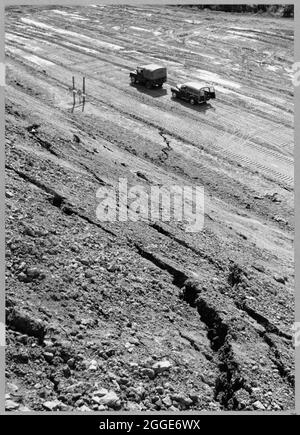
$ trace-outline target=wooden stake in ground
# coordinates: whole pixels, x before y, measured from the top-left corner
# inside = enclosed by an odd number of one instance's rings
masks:
[[[75,78],[76,77],[72,76],[72,87],[73,99],[73,103],[72,112],[73,112],[75,107],[76,101],[76,95],[75,82]]]
[[[84,111],[85,101],[86,94],[85,91],[85,77],[83,77],[83,87],[82,94],[83,102],[82,111]]]
[[[78,89],[76,89],[75,84],[75,78],[76,77],[72,76],[72,87],[73,99],[73,103],[72,112],[74,111],[76,104],[76,94],[78,95],[79,105],[78,103],[79,107],[82,103],[82,111],[84,111],[85,101],[86,96],[85,89],[85,77],[83,77],[82,90]]]
[[[82,92],[79,88],[77,91],[77,92],[79,99],[79,106],[81,104]]]

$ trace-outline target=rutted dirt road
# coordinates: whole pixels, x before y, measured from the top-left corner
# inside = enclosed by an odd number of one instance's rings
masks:
[[[79,8],[8,8],[6,16],[7,89],[6,97],[7,263],[7,409],[64,410],[187,410],[254,409],[269,410],[292,409],[294,405],[293,344],[292,339],[294,279],[293,261],[293,90],[291,79],[293,56],[293,21],[289,19],[191,10],[179,8],[101,6]],[[129,185],[142,184],[146,190],[155,185],[199,185],[205,188],[205,224],[202,232],[186,233],[182,223],[150,221],[103,223],[96,219],[97,189],[102,186],[114,189],[120,178],[126,178]],[[193,106],[170,98],[170,85],[196,79],[214,83],[218,97],[205,106]],[[162,63],[168,67],[168,84],[158,91],[129,85],[128,73],[138,65],[152,62]],[[77,105],[72,113],[72,74],[78,83],[86,76],[87,100],[84,110]]]

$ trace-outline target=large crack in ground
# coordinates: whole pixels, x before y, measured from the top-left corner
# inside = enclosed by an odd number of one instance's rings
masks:
[[[239,370],[239,366],[234,357],[228,337],[229,333],[229,326],[222,318],[214,306],[207,300],[201,296],[201,290],[197,281],[190,280],[185,283],[184,289],[181,295],[182,299],[197,309],[201,320],[205,325],[207,329],[207,336],[209,340],[216,359],[219,372],[215,385],[215,399],[220,402],[224,409],[237,409],[239,404],[237,400],[233,400],[234,394],[240,389],[246,387],[246,382]]]
[[[180,297],[191,306],[197,309],[201,322],[207,327],[207,336],[211,344],[211,348],[214,352],[216,365],[219,372],[215,384],[215,398],[225,410],[234,410],[243,409],[246,405],[238,398],[252,393],[251,383],[245,374],[245,370],[246,362],[241,364],[236,358],[239,354],[235,349],[236,336],[244,340],[234,326],[235,320],[241,316],[233,301],[229,302],[228,297],[225,304],[222,300],[219,308],[216,303],[219,295],[201,288],[201,284],[192,271],[186,271],[181,268],[175,263],[159,255],[149,251],[141,245],[135,244],[140,255],[147,260],[151,262],[162,270],[168,272],[173,278],[173,284],[180,289]],[[255,336],[257,340],[265,341],[273,351],[274,358],[268,357],[277,367],[280,374],[285,382],[293,387],[293,378],[289,369],[285,367],[279,352],[271,338],[265,331],[259,331],[245,322],[245,327]],[[220,307],[228,307],[229,315],[224,315]],[[246,345],[250,349],[254,345],[250,343]]]
[[[73,214],[84,220],[89,223],[96,226],[107,233],[111,235],[116,237],[118,235],[102,225],[89,217],[85,214],[79,211],[66,197],[66,196],[58,192],[54,189],[45,184],[28,174],[17,169],[13,167],[6,163],[6,168],[13,171],[23,179],[29,182],[43,191],[49,195],[48,200],[52,205],[58,208],[65,214],[69,216]]]
[[[163,375],[173,387],[159,395],[172,403],[172,391],[189,396],[192,383],[201,400],[180,409],[271,410],[288,409],[294,397],[292,338],[288,328],[291,321],[292,288],[288,218],[292,200],[283,190],[278,191],[284,200],[277,217],[277,207],[264,193],[281,187],[289,192],[293,188],[290,175],[292,131],[276,129],[276,123],[292,127],[292,104],[285,74],[275,70],[285,61],[292,64],[292,46],[277,39],[283,21],[274,29],[274,20],[263,17],[264,38],[256,36],[259,43],[285,50],[286,56],[258,65],[254,57],[245,63],[244,57],[249,51],[249,41],[240,41],[238,50],[223,37],[233,29],[231,15],[204,17],[204,25],[194,26],[195,11],[151,11],[160,20],[152,20],[137,8],[133,16],[127,8],[121,19],[119,10],[86,10],[82,26],[93,37],[91,17],[98,16],[107,43],[89,51],[89,44],[78,45],[68,37],[52,36],[50,46],[38,28],[46,17],[32,8],[24,11],[25,23],[21,10],[8,15],[8,57],[10,69],[7,136],[19,137],[24,150],[27,141],[32,153],[41,158],[37,169],[31,155],[24,160],[19,152],[9,158],[7,194],[9,242],[7,246],[8,295],[18,298],[16,305],[7,300],[9,335],[7,380],[16,376],[28,394],[30,407],[42,411],[44,400],[34,393],[37,369],[52,381],[55,393],[49,398],[59,397],[58,378],[65,382],[97,379],[100,387],[117,388],[106,376],[114,372],[123,377],[122,364],[136,358],[140,369],[143,354],[171,359],[171,370]],[[213,221],[203,236],[186,235],[176,223],[146,222],[137,225],[102,222],[95,215],[94,199],[88,195],[90,187],[113,186],[109,184],[119,173],[138,177],[151,186],[156,179],[200,181],[209,191],[214,210]],[[127,71],[144,60],[151,46],[162,61],[170,62],[169,86],[202,73],[197,62],[183,49],[174,46],[174,28],[184,21],[187,33],[186,45],[198,38],[208,41],[205,55],[226,58],[235,49],[237,67],[230,81],[225,81],[209,111],[170,101],[167,95],[170,90],[148,92],[129,86]],[[97,353],[108,344],[112,358],[108,361],[100,355],[99,373],[69,371],[56,376],[37,346],[31,348],[31,343],[54,337],[56,324],[58,335],[74,342],[77,351],[97,359],[87,338],[95,339]],[[124,410],[172,409],[166,404],[155,405],[153,387],[160,378],[150,379],[129,373],[129,383],[144,382],[146,399],[133,404],[130,388],[126,387]],[[71,113],[69,80],[73,73],[86,76],[89,103],[84,112]],[[249,236],[238,233],[218,217],[229,209],[242,226],[244,217],[249,217]],[[47,24],[77,31],[70,15],[48,11]],[[90,401],[91,395],[81,391],[81,402],[67,403],[78,410],[83,403],[98,411],[98,406]],[[141,344],[127,354],[127,341],[136,327]],[[21,351],[30,351],[29,366],[13,366]],[[252,241],[258,223],[267,240]],[[41,267],[42,281],[23,277]],[[241,138],[248,140],[251,129],[253,140],[248,143],[249,153],[240,149]],[[288,277],[281,287],[271,279],[275,268],[279,278]],[[216,69],[218,79],[228,75],[222,61]],[[288,97],[286,101],[274,98],[278,86]],[[50,334],[36,321],[40,318],[52,329]],[[256,131],[260,118],[266,122],[265,131]],[[232,147],[225,146],[229,136],[237,139]],[[262,88],[268,105],[260,106]],[[273,161],[265,165],[256,152]],[[258,273],[252,271],[254,259],[259,264]],[[133,51],[131,34],[140,50]],[[292,41],[293,29],[284,21]],[[251,77],[260,78],[256,87],[252,85]],[[141,28],[131,27],[138,17]],[[201,141],[203,128],[210,134]],[[269,37],[265,27],[272,31],[274,42]],[[195,54],[204,50],[193,44]],[[240,91],[232,93],[242,82],[244,86]],[[241,269],[230,266],[240,261]],[[251,65],[252,75],[244,78]],[[275,160],[278,164],[276,170],[270,166]],[[52,165],[59,162],[63,170]],[[99,73],[108,77],[98,80]],[[178,55],[184,61],[178,66]],[[38,376],[43,387],[48,385]],[[57,41],[62,53],[57,53]]]
[[[163,158],[161,157],[159,159],[164,161],[168,159],[170,150],[172,150],[171,146],[170,145],[170,141],[166,136],[166,134],[163,129],[159,129],[159,134],[163,139],[166,145],[163,149],[162,147],[162,152],[164,156]]]
[[[211,344],[211,347],[215,354],[217,367],[220,373],[216,380],[215,389],[215,399],[226,409],[237,409],[238,403],[231,403],[234,393],[245,386],[246,382],[239,373],[238,364],[236,363],[232,354],[231,347],[227,339],[228,329],[228,325],[223,322],[216,309],[208,304],[207,301],[199,296],[200,291],[199,284],[194,279],[193,273],[184,271],[174,263],[163,257],[149,251],[140,245],[135,245],[141,257],[151,262],[162,270],[171,274],[173,278],[173,284],[177,287],[182,290],[181,295],[182,299],[189,304],[197,309],[201,320],[205,325],[207,329],[207,336]]]
[[[258,323],[262,325],[265,328],[266,332],[272,333],[284,338],[288,340],[292,340],[292,335],[280,330],[278,327],[271,322],[264,316],[263,315],[252,308],[244,301],[241,301],[236,303],[237,307],[245,312]]]
[[[204,251],[194,247],[189,244],[189,243],[175,235],[168,229],[166,225],[156,222],[154,222],[149,224],[151,227],[163,235],[173,240],[180,245],[190,250],[201,257],[202,258],[206,260],[211,264],[217,267],[218,271],[219,270],[225,271],[225,265],[223,265],[217,260],[204,252]]]
[[[247,394],[251,392],[249,381],[244,374],[240,363],[236,358],[236,353],[233,346],[234,341],[232,337],[237,333],[230,321],[235,317],[240,317],[240,311],[243,311],[258,323],[265,329],[256,336],[268,344],[273,354],[272,360],[276,365],[283,379],[293,386],[293,380],[290,370],[286,368],[274,341],[266,332],[276,334],[284,339],[291,338],[280,331],[266,319],[244,304],[239,306],[229,299],[218,301],[220,294],[216,294],[215,290],[210,293],[203,289],[199,277],[192,271],[188,271],[181,267],[177,263],[166,258],[162,255],[152,252],[140,243],[132,240],[127,236],[125,238],[128,246],[133,247],[141,257],[153,264],[161,270],[166,272],[172,276],[174,285],[180,290],[180,298],[197,310],[201,321],[207,329],[207,336],[214,354],[214,359],[218,373],[214,389],[215,398],[225,410],[234,410],[243,408],[237,394],[243,392]],[[115,237],[118,235],[111,231],[81,212],[63,195],[30,175],[12,167],[7,164],[7,169],[12,170],[23,179],[34,185],[49,195],[48,201],[68,216],[73,214]],[[154,223],[152,227],[161,233],[172,238],[180,245],[191,248],[186,242],[174,236],[166,229]],[[220,307],[224,306],[230,315],[224,315]]]

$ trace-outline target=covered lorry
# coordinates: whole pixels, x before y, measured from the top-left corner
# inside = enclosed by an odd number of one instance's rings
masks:
[[[138,66],[135,71],[130,72],[130,79],[132,84],[140,84],[145,85],[149,89],[153,87],[161,87],[167,79],[167,68],[160,65],[154,64],[147,64],[149,65]]]

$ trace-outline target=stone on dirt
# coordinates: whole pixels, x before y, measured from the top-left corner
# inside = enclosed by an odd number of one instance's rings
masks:
[[[36,319],[32,317],[32,315],[20,309],[14,308],[8,313],[6,321],[7,325],[16,330],[17,331],[24,333],[30,336],[33,336],[39,339],[40,342],[42,342],[45,336],[46,332],[46,326],[40,319]]]
[[[43,406],[46,410],[51,411],[55,411],[60,409],[61,402],[58,400],[55,400],[51,401],[47,401],[43,403]]]
[[[20,405],[20,403],[18,403],[12,400],[8,399],[7,401],[6,399],[5,405],[5,409],[8,411],[13,411],[19,409]]]
[[[152,368],[155,372],[156,374],[164,372],[170,370],[170,369],[172,366],[172,365],[169,361],[165,360],[166,361],[160,361],[154,364],[153,364]]]

